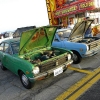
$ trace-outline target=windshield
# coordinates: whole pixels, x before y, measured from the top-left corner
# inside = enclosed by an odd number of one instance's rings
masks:
[[[68,30],[60,31],[57,32],[57,33],[61,39],[68,38],[71,32],[71,29]]]

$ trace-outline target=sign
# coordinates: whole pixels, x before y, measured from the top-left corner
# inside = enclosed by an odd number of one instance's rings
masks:
[[[62,6],[64,4],[64,0],[56,0],[58,6]]]
[[[59,17],[63,15],[68,15],[72,13],[77,11],[78,10],[78,6],[77,5],[73,5],[75,6],[72,6],[65,8],[61,10],[59,10],[55,12],[55,16],[59,16]]]
[[[79,5],[79,9],[81,10],[86,8],[93,7],[95,6],[93,1],[87,1],[89,2],[84,2],[80,4]]]
[[[82,2],[69,6],[65,7],[67,8],[62,8],[58,10],[57,9],[54,13],[54,17],[56,18],[61,17],[67,15],[75,14],[79,12],[83,12],[84,11],[85,12],[87,10],[93,10],[95,8],[95,4],[94,0],[90,0],[88,1]]]

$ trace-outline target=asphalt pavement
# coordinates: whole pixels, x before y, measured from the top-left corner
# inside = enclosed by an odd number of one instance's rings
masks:
[[[97,82],[89,89],[81,96],[77,99],[80,100],[100,100],[100,80]]]
[[[85,77],[91,73],[89,72],[94,72],[100,65],[100,53],[98,53],[98,54],[91,57],[85,58],[81,60],[83,61],[79,64],[74,65],[76,64],[71,65],[71,67],[62,74],[58,76],[54,77],[55,76],[51,76],[44,80],[38,81],[34,84],[33,88],[28,90],[23,87],[18,76],[14,75],[13,73],[8,70],[6,71],[2,71],[0,68],[0,100],[53,100],[57,98],[62,94],[65,92],[69,92],[67,91],[78,82]],[[78,96],[77,100],[100,100],[97,98],[100,98],[99,93],[100,93],[99,86],[100,81],[99,80],[95,83],[83,93],[80,95],[79,93],[79,98]],[[96,95],[97,99],[94,99]],[[92,97],[93,95],[94,93],[94,97]],[[92,99],[90,98],[91,96],[92,98]],[[65,95],[66,97],[66,94]]]

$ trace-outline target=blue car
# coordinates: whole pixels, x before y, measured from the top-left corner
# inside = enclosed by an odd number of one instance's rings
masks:
[[[76,64],[80,63],[83,57],[87,57],[92,56],[98,53],[96,52],[99,52],[100,48],[100,38],[98,37],[94,37],[91,35],[87,37],[85,37],[85,34],[88,29],[94,20],[92,19],[88,19],[77,23],[72,30],[70,29],[58,29],[56,32],[53,43],[52,44],[53,47],[57,47],[66,49],[66,50],[68,49],[73,51],[74,54],[73,61],[74,59],[73,63]]]

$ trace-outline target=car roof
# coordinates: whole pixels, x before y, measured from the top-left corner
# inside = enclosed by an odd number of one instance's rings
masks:
[[[20,38],[11,38],[13,39],[8,39],[1,42],[13,43],[14,42],[19,42],[20,40]]]
[[[71,30],[71,28],[67,28],[63,29],[64,28],[60,29],[57,29],[57,32],[61,32]]]

